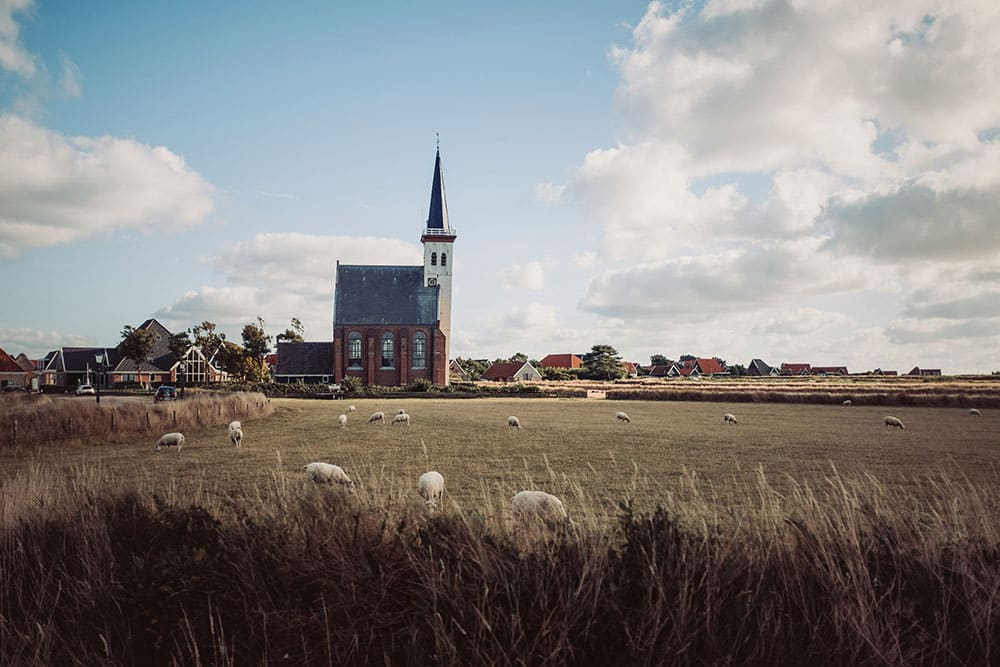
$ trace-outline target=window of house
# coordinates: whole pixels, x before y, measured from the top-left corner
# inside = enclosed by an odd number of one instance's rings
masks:
[[[362,353],[361,334],[358,332],[351,332],[348,337],[348,366],[351,368],[361,368]]]
[[[436,267],[437,263],[437,253],[432,251],[431,256],[431,265]]]
[[[382,335],[381,344],[382,355],[381,362],[381,368],[393,368],[394,346],[394,339],[392,333],[386,332]]]
[[[441,258],[441,266],[446,266],[447,264],[447,253],[442,253]]]
[[[412,365],[414,369],[422,369],[426,368],[426,337],[424,333],[418,332],[413,336],[412,355]]]

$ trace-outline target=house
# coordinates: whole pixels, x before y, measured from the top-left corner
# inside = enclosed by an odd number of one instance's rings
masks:
[[[27,386],[31,373],[20,366],[15,359],[2,349],[0,349],[0,387],[11,385],[20,387]]]
[[[845,376],[849,374],[846,366],[813,366],[810,370],[810,374],[818,376],[823,376],[840,375]]]
[[[117,366],[121,359],[119,351],[115,348],[97,347],[62,347],[48,353],[42,361],[42,368],[39,372],[40,384],[68,388],[73,388],[82,384],[92,384],[102,387],[110,387],[114,381],[112,371]],[[99,365],[97,361],[99,356],[103,362]]]
[[[229,381],[229,373],[219,368],[217,359],[222,348],[217,349],[211,359],[207,358],[201,348],[197,346],[192,346],[181,360],[174,364],[171,369],[171,380],[185,386]]]
[[[747,374],[750,376],[763,377],[771,377],[778,376],[780,373],[776,367],[772,367],[765,363],[762,359],[754,358],[748,366]]]
[[[470,381],[472,377],[470,372],[460,363],[456,359],[452,359],[449,364],[450,378],[457,381],[466,382]]]
[[[279,342],[277,346],[277,363],[274,373],[275,382],[286,383],[301,382],[307,384],[329,384],[333,376],[333,346],[328,342]]]
[[[580,368],[584,365],[582,360],[577,354],[549,354],[540,360],[539,365],[544,368],[552,368],[569,369]]]
[[[633,378],[638,377],[638,373],[639,365],[633,362],[623,361],[622,364],[624,366],[626,373],[626,377]]]
[[[811,364],[805,363],[782,363],[780,367],[780,375],[785,376],[804,376],[810,374]]]
[[[877,368],[870,372],[871,375],[896,377],[898,376],[898,372],[894,370],[883,371],[881,368]]]
[[[908,376],[941,376],[942,374],[941,369],[935,369],[921,368],[916,366],[907,373]]]
[[[668,376],[673,377],[692,377],[729,375],[728,371],[716,358],[699,358],[695,359],[690,359],[673,364],[668,372]]]
[[[668,377],[671,370],[674,367],[670,365],[653,365],[648,368],[648,375],[651,377]]]
[[[117,350],[117,363],[112,367],[111,376],[111,383],[136,383],[146,386],[151,386],[161,383],[173,381],[175,376],[174,367],[177,362],[176,356],[170,349],[171,332],[155,319],[149,318],[136,329],[153,331],[155,339],[152,347],[145,360],[141,360],[137,365],[135,360],[126,358]]]
[[[495,362],[483,374],[481,379],[502,382],[527,381],[538,380],[542,379],[540,373],[528,362]]]
[[[457,231],[449,224],[440,154],[439,149],[436,154],[428,218],[422,232],[421,241],[424,247],[424,263],[418,266],[348,265],[337,262],[334,302],[333,357],[331,371],[337,384],[346,376],[356,377],[366,385],[404,386],[418,378],[425,378],[437,385],[448,385],[450,376],[450,356],[453,249]]]

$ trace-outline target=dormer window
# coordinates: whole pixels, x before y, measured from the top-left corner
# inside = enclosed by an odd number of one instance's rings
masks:
[[[437,263],[437,253],[432,251],[431,256],[431,265],[436,267]]]

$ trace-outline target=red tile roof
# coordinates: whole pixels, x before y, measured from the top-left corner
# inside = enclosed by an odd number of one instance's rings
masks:
[[[503,362],[492,364],[481,376],[482,379],[506,379],[514,377],[518,371],[525,365],[525,362]]]
[[[582,360],[574,354],[550,354],[542,358],[539,363],[541,367],[560,368],[564,368],[568,369],[575,368],[579,368],[583,366]]]
[[[704,359],[698,358],[695,363],[701,374],[708,375],[722,374],[727,372],[726,368],[715,359],[714,358]]]

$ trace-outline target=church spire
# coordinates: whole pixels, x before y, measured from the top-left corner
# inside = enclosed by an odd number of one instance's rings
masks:
[[[441,162],[439,143],[438,145],[435,162],[428,220],[426,224],[426,229],[439,230],[450,230],[448,218],[444,184]]]

